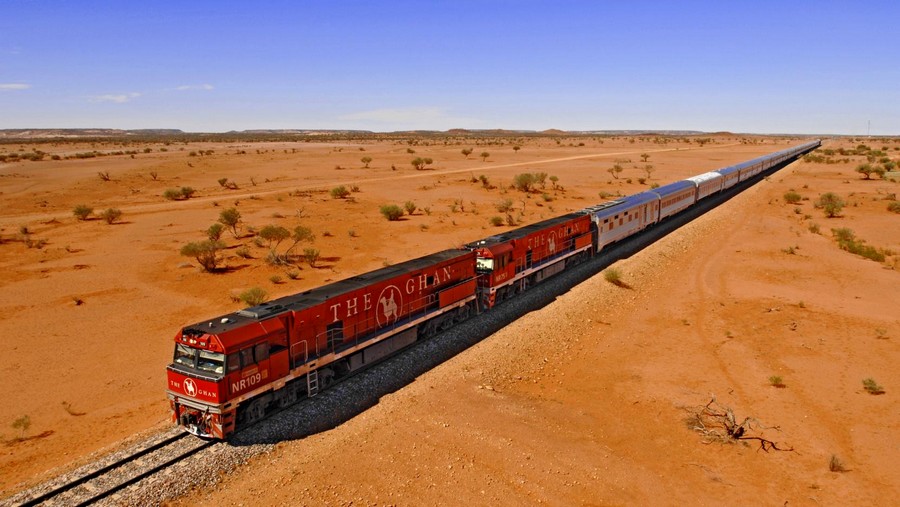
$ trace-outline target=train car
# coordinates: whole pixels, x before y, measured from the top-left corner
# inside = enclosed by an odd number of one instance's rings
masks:
[[[482,309],[489,309],[498,303],[563,270],[571,264],[580,262],[591,255],[593,246],[590,218],[586,214],[576,212],[536,223],[468,244],[466,247],[477,253],[478,287]]]
[[[718,173],[723,176],[723,184],[722,189],[726,190],[730,188],[739,183],[740,177],[740,172],[738,166],[731,166],[724,168],[714,171]]]
[[[203,437],[225,438],[239,425],[249,424],[265,416],[268,411],[293,403],[302,396],[313,396],[330,382],[466,318],[476,310],[476,288],[475,253],[469,250],[458,249],[444,251],[384,268],[185,327],[176,335],[174,360],[167,369],[169,398],[175,420],[189,431]]]
[[[661,221],[668,217],[678,213],[691,206],[697,201],[696,194],[696,187],[694,183],[686,180],[682,180],[648,191],[655,194],[660,198],[660,213],[657,221]]]
[[[637,233],[656,222],[659,216],[660,201],[659,196],[651,192],[644,192],[601,204],[584,209],[583,212],[589,215],[595,229],[595,247],[597,252],[601,251],[604,247]]]
[[[696,199],[699,200],[722,190],[723,188],[724,179],[722,174],[712,171],[688,178],[685,180],[692,182],[696,187]]]

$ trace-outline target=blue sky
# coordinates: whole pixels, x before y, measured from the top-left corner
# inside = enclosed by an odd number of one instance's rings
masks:
[[[528,0],[436,1],[92,1],[0,0],[0,128],[102,127],[115,128],[166,128],[210,132],[271,128],[315,128],[376,130],[478,128],[594,130],[598,129],[680,129],[772,133],[900,134],[900,1],[532,1]]]

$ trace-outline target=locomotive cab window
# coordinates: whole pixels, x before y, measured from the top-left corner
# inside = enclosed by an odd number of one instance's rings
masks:
[[[213,352],[203,350],[199,350],[197,369],[198,369],[212,373],[223,373],[225,364],[225,354]]]
[[[494,259],[488,258],[476,257],[476,272],[491,272],[494,268]]]
[[[174,363],[193,368],[195,367],[195,363],[197,350],[181,344],[176,344],[174,356]]]

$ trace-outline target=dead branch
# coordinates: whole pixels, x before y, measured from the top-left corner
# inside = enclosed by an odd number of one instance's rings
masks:
[[[733,442],[739,440],[754,440],[759,442],[759,449],[767,452],[771,449],[779,451],[793,451],[793,447],[782,447],[776,442],[754,433],[767,429],[781,430],[777,426],[767,427],[752,417],[746,417],[738,424],[733,411],[730,407],[719,405],[714,394],[710,400],[705,406],[694,408],[687,421],[690,428],[704,436],[704,443],[718,442],[723,443]]]

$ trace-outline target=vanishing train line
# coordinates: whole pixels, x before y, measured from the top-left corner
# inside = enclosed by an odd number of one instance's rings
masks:
[[[168,395],[175,421],[189,432],[204,437],[222,439],[280,409],[305,398],[415,342],[437,334],[516,295],[602,252],[605,247],[636,235],[780,164],[785,164],[821,145],[816,140],[714,171],[479,240],[459,248],[435,253],[184,327],[177,334],[173,362],[167,367]]]

